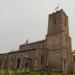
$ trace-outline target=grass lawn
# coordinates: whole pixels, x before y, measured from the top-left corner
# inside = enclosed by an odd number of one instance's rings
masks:
[[[63,73],[59,72],[43,72],[44,75],[45,73],[49,75],[65,75]],[[31,71],[26,74],[27,75],[41,75],[41,71]],[[26,75],[24,74],[20,73],[15,70],[13,72],[14,75]],[[5,69],[3,74],[1,75],[9,75],[8,70]],[[73,74],[67,74],[70,75],[75,75]]]
[[[16,71],[12,72],[15,74],[13,75],[21,75],[21,73],[19,73]]]
[[[51,75],[63,75],[63,73],[52,72]]]
[[[6,69],[4,69],[4,73],[1,75],[9,75],[8,70]],[[13,73],[15,75],[21,75],[21,73],[18,73],[18,72],[14,70]]]
[[[8,70],[6,69],[4,69],[4,74],[3,72],[4,75],[8,75]]]
[[[44,74],[47,73],[45,74],[52,75],[65,75],[63,73],[59,72],[44,72]],[[41,72],[39,71],[33,71],[31,72],[30,72],[26,75],[41,75]],[[70,75],[75,75],[73,74],[67,74]]]
[[[41,75],[41,72],[37,71],[34,71],[27,73],[27,75]]]
[[[57,72],[52,72],[51,75],[65,75],[63,73]],[[70,75],[75,75],[73,74],[67,74]]]

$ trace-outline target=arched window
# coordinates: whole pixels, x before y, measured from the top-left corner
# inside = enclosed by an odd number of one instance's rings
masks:
[[[17,70],[19,68],[20,64],[20,59],[17,59]]]
[[[41,54],[41,64],[45,63],[44,62],[44,55]]]
[[[25,65],[26,68],[28,66],[28,62],[26,62]]]

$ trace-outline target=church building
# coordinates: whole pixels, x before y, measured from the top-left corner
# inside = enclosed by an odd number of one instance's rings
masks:
[[[69,30],[68,17],[64,11],[62,10],[64,9],[59,9],[61,10],[56,10],[58,11],[51,13],[53,14],[49,14],[48,19],[48,30],[46,36],[47,37],[43,40],[35,42],[29,43],[28,44],[28,40],[25,44],[20,45],[18,50],[12,52],[1,54],[0,55],[0,67],[3,68],[18,69],[22,69],[26,67],[27,68],[34,70],[43,70],[58,71],[66,71],[71,72],[73,68],[73,57],[72,53],[71,38],[69,35]]]

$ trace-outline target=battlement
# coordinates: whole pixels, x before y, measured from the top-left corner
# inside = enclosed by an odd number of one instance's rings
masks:
[[[63,14],[67,17],[68,17],[64,11],[65,10],[62,9],[58,10],[48,15],[50,16],[54,16],[54,15],[62,13]]]

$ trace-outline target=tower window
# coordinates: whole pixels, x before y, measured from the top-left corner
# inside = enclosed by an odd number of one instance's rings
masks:
[[[65,27],[66,25],[66,19],[64,20],[65,22]]]
[[[54,26],[56,23],[56,19],[54,19]]]
[[[74,64],[75,62],[75,55],[74,57]]]
[[[56,22],[56,17],[54,15],[53,23],[55,26]]]

